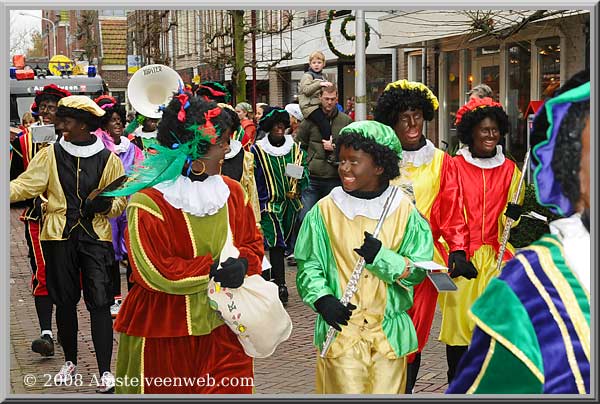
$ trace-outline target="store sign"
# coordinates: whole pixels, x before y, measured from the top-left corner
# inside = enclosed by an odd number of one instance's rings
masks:
[[[128,74],[133,74],[138,70],[141,68],[141,56],[139,55],[128,55],[127,58],[127,63],[128,69],[127,67]]]

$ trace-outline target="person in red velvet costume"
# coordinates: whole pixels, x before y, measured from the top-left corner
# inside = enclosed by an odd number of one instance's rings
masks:
[[[223,287],[234,288],[241,286],[246,275],[259,274],[264,253],[262,237],[256,226],[251,205],[245,202],[243,190],[238,182],[220,175],[221,166],[229,147],[231,120],[215,103],[184,93],[174,97],[164,111],[158,130],[156,151],[122,188],[111,194],[132,196],[127,209],[128,229],[126,240],[132,266],[134,285],[124,300],[115,322],[115,330],[121,333],[117,362],[117,393],[191,393],[248,394],[253,392],[253,360],[244,351],[236,336],[210,306],[207,296],[207,285],[211,277]],[[230,227],[234,245],[240,252],[239,258],[230,258],[220,263],[221,269],[215,270]],[[183,378],[194,381],[186,384]],[[163,383],[169,377],[172,383]],[[235,383],[228,382],[237,377]]]

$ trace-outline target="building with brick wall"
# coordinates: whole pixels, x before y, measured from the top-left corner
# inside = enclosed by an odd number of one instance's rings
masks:
[[[397,77],[426,83],[439,98],[440,108],[432,122],[428,126],[427,136],[439,146],[456,144],[455,112],[467,101],[467,91],[479,83],[488,84],[494,91],[494,98],[504,106],[509,116],[511,127],[505,148],[517,161],[522,161],[529,144],[527,133],[527,109],[531,101],[543,100],[571,76],[589,65],[590,32],[589,11],[568,11],[558,12],[546,11],[545,18],[529,22],[518,29],[517,24],[521,17],[535,16],[535,10],[523,11],[491,11],[485,14],[467,13],[463,10],[424,10],[424,11],[388,13],[380,18],[381,46],[397,50]]]
[[[67,56],[76,63],[91,64],[96,65],[98,74],[103,78],[111,94],[125,101],[125,90],[127,83],[126,59],[127,39],[127,23],[124,10],[42,10],[42,17],[54,22],[55,31],[50,23],[42,20],[42,36],[46,54],[53,55],[54,41],[56,41],[56,54]]]

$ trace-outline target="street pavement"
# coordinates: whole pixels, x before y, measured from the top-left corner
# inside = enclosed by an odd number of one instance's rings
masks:
[[[18,220],[22,208],[12,208],[10,218],[11,245],[10,294],[10,394],[47,394],[94,393],[99,379],[90,330],[89,316],[82,299],[78,307],[79,323],[78,346],[79,351],[78,373],[82,375],[80,386],[56,386],[52,379],[65,360],[60,345],[55,344],[55,357],[45,358],[31,351],[31,341],[39,336],[39,328],[33,300],[29,288],[31,273],[22,222]],[[286,269],[286,277],[290,295],[287,309],[293,323],[293,330],[289,339],[280,345],[271,357],[255,360],[255,387],[258,394],[306,395],[315,393],[315,375],[316,349],[312,346],[313,326],[316,314],[301,302],[295,287],[295,266]],[[441,314],[437,311],[430,339],[422,355],[421,368],[414,392],[418,395],[441,394],[447,387],[445,350],[443,344],[437,341]],[[111,369],[115,369],[119,335],[115,332]],[[124,275],[122,275],[122,291],[126,294],[127,289]],[[56,323],[53,315],[53,332],[56,340]]]

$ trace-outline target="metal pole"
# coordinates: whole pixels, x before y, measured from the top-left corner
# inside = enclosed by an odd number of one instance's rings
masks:
[[[56,29],[55,25],[53,21],[44,17],[42,17],[34,15],[21,12],[20,11],[19,15],[27,16],[37,18],[48,22],[53,25],[52,26],[54,39],[53,37],[53,45],[54,55],[58,54],[57,53],[56,43],[57,41],[56,33]]]
[[[396,48],[392,48],[392,55],[391,53],[392,59],[392,64],[391,62],[392,70],[391,81],[393,82],[397,81],[397,65],[398,49]]]
[[[256,11],[252,9],[251,13],[252,37],[252,107],[255,114],[256,112],[256,102],[257,98],[256,89],[256,31],[255,33],[256,25]]]
[[[356,30],[355,28],[356,36],[355,45],[356,49],[355,54],[355,117],[356,121],[365,120],[367,116],[366,75],[365,39],[365,31],[364,33],[365,21],[364,10],[356,10]]]

